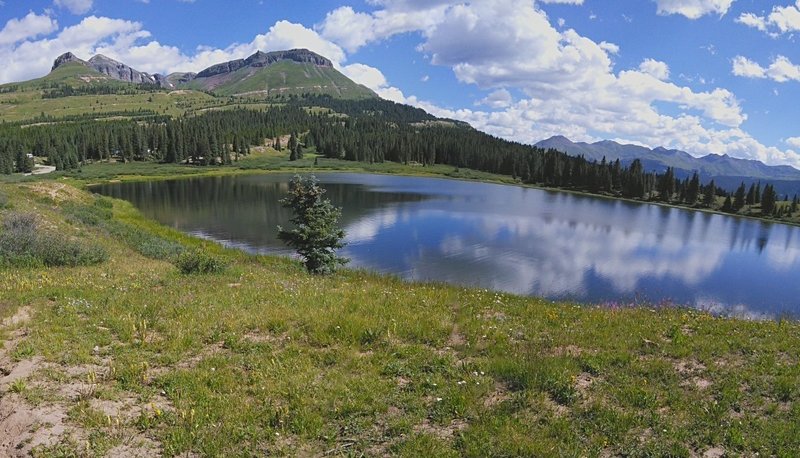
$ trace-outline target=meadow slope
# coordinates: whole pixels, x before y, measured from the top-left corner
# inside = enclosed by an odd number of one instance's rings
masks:
[[[13,212],[36,213],[45,228],[105,250],[109,260],[92,266],[0,268],[0,309],[4,346],[0,353],[0,456],[31,453],[37,456],[190,456],[319,455],[378,456],[719,456],[729,454],[790,456],[800,448],[800,354],[800,325],[792,322],[757,322],[718,318],[697,311],[646,307],[607,309],[435,284],[409,284],[393,278],[348,270],[323,278],[308,275],[291,259],[249,255],[186,236],[145,219],[129,203],[96,197],[62,179],[0,185],[3,219]],[[173,249],[199,251],[227,266],[220,273],[184,275],[173,265]]]

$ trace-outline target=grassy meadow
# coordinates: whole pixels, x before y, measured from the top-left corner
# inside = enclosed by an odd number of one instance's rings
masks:
[[[144,218],[128,202],[96,197],[82,189],[86,183],[192,173],[228,173],[287,166],[282,155],[262,150],[233,168],[207,169],[151,164],[94,164],[68,174],[0,185],[0,220],[20,213],[37,215],[39,226],[73,243],[100,249],[106,256],[75,267],[0,266],[0,316],[5,344],[0,353],[1,430],[20,432],[12,439],[0,437],[0,455],[17,453],[43,457],[94,456],[521,456],[792,456],[800,447],[800,325],[790,321],[758,322],[713,317],[701,312],[669,308],[599,308],[437,284],[411,284],[389,277],[349,269],[328,277],[311,276],[291,259],[250,255],[181,234]],[[351,164],[349,169],[407,173],[411,166]],[[489,179],[470,172],[425,167],[424,173],[451,173],[460,178]],[[315,169],[341,169],[341,163],[320,159]],[[314,167],[312,155],[290,167],[299,171]]]

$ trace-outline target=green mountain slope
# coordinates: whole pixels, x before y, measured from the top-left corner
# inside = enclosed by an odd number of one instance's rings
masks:
[[[266,98],[284,95],[301,95],[305,94],[324,95],[345,99],[354,99],[377,98],[376,93],[361,85],[357,84],[335,69],[329,60],[307,50],[292,50],[278,53],[257,53],[244,60],[233,61],[211,67],[201,72],[191,81],[182,87],[213,92],[222,96],[244,96]]]
[[[23,82],[0,85],[0,91],[4,89],[10,92],[14,90],[18,92],[32,91],[36,91],[56,85],[67,85],[73,87],[85,86],[99,83],[104,85],[117,84],[123,85],[124,83],[117,81],[78,62],[71,62],[60,66],[43,77]]]

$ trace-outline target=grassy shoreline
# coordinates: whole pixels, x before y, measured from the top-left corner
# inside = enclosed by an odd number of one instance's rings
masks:
[[[686,456],[721,453],[790,456],[800,445],[800,323],[782,321],[752,322],[681,309],[608,309],[432,283],[411,283],[352,269],[324,279],[307,275],[296,262],[283,258],[251,255],[183,234],[143,217],[130,203],[114,200],[111,221],[145,237],[153,237],[221,258],[228,267],[216,275],[183,275],[167,260],[144,256],[140,245],[75,216],[90,211],[99,199],[80,189],[86,181],[49,180],[0,185],[14,211],[34,211],[48,224],[81,241],[98,243],[110,254],[107,263],[69,268],[0,269],[0,315],[18,317],[3,323],[5,344],[0,353],[0,364],[8,373],[0,384],[2,403],[30,420],[20,432],[21,447],[37,456],[113,456],[123,453],[214,456],[288,455],[505,456]],[[46,434],[61,427],[64,435]]]
[[[190,166],[174,164],[134,163],[125,164],[109,163],[100,163],[84,166],[88,173],[78,172],[60,172],[50,176],[42,175],[24,178],[21,182],[58,179],[65,179],[72,184],[85,189],[93,185],[115,182],[170,180],[175,179],[220,176],[275,173],[368,173],[438,178],[480,182],[521,187],[558,193],[647,205],[652,205],[730,217],[747,219],[769,224],[780,224],[799,227],[800,220],[779,220],[752,215],[727,213],[719,210],[655,201],[650,201],[593,193],[565,188],[549,187],[515,181],[511,177],[468,169],[457,169],[451,166],[437,165],[424,167],[385,162],[372,164],[330,159],[310,154],[303,159],[293,162],[288,161],[285,154],[269,149],[242,159],[232,166]],[[314,159],[320,158],[320,165],[314,166]],[[10,181],[20,180],[19,176]]]

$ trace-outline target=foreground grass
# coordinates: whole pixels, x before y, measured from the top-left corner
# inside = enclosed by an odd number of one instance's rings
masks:
[[[126,202],[114,201],[112,222],[127,229],[111,233],[88,218],[76,218],[95,204],[88,193],[50,183],[0,185],[9,209],[34,211],[55,228],[104,247],[111,257],[106,263],[90,267],[0,269],[0,314],[9,315],[23,305],[33,310],[28,333],[8,350],[17,362],[41,357],[39,370],[7,387],[2,397],[21,396],[32,405],[58,405],[67,412],[71,434],[34,450],[39,456],[112,455],[134,434],[155,443],[149,450],[171,456],[195,453],[204,456],[303,455],[498,456],[688,456],[710,452],[790,456],[800,448],[800,325],[788,322],[754,322],[716,318],[696,311],[646,308],[610,310],[433,284],[411,284],[354,270],[323,278],[307,275],[296,262],[279,258],[250,256],[191,238],[146,220]],[[130,240],[156,240],[205,252],[224,261],[225,269],[215,275],[182,275],[173,264]],[[113,416],[98,406],[122,400],[133,406]],[[59,388],[75,381],[70,374],[77,374],[83,388],[76,395]]]

